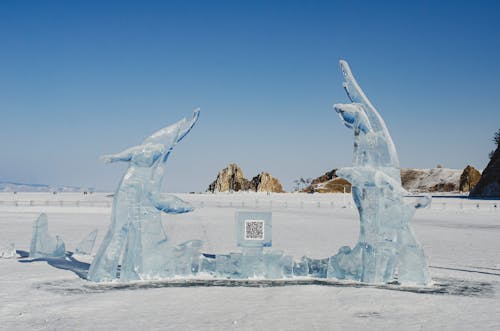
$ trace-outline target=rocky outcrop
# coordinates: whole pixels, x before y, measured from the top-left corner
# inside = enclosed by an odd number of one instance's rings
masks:
[[[480,172],[471,166],[467,166],[464,170],[446,168],[440,167],[429,169],[421,169],[401,168],[401,179],[403,187],[410,192],[420,193],[433,192],[456,192],[460,191],[465,192],[469,192],[471,188],[475,185],[481,176]]]
[[[351,191],[351,183],[344,179],[339,177],[337,177],[322,183],[318,184],[314,186],[314,188],[312,192],[323,193],[350,193]]]
[[[216,180],[209,185],[208,191],[213,192],[221,192],[247,190],[255,190],[253,183],[245,178],[241,169],[238,165],[232,163],[218,173]]]
[[[472,166],[468,165],[463,171],[460,177],[459,188],[460,192],[470,192],[475,186],[479,181],[481,177],[481,173],[476,169]]]
[[[463,171],[458,169],[448,169],[443,167],[431,169],[409,169],[407,168],[401,169],[401,174],[402,186],[407,190],[411,192],[457,192],[460,188],[460,179],[462,174],[465,173],[464,183],[468,181],[472,185],[477,175],[474,168],[470,167]],[[351,184],[343,178],[337,177],[336,172],[336,168],[313,180],[309,186],[302,190],[302,192],[315,193],[329,193],[344,192],[344,186],[347,193],[351,191]],[[466,185],[464,184],[462,191],[465,191]]]
[[[319,184],[320,183],[324,183],[337,177],[336,174],[337,169],[333,169],[333,170],[327,172],[323,175],[316,178],[312,180],[311,185]]]
[[[233,163],[221,170],[217,176],[216,180],[209,185],[208,190],[210,192],[246,191],[267,192],[284,192],[279,180],[273,177],[268,172],[263,172],[249,180],[245,178],[241,169],[238,165]]]
[[[500,197],[500,144],[493,154],[479,181],[476,185],[471,191],[469,195],[471,197]]]
[[[257,192],[275,192],[280,193],[284,192],[282,186],[278,180],[270,175],[269,173],[265,172],[261,172],[260,174],[254,177],[251,181]]]
[[[422,169],[401,168],[401,179],[403,188],[411,192],[453,192],[459,190],[460,177],[463,171],[456,169],[440,168]]]
[[[344,193],[342,192],[351,193],[351,184],[346,180],[337,176],[336,174],[337,168],[327,172],[323,175],[313,179],[309,186],[302,190],[302,192],[313,193]]]

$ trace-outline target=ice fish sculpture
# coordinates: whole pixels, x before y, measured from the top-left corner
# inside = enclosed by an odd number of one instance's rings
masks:
[[[107,162],[127,162],[129,165],[114,195],[111,224],[89,269],[88,279],[97,282],[117,279],[118,267],[121,262],[120,280],[150,279],[171,276],[182,268],[175,263],[186,263],[191,265],[191,258],[198,258],[199,253],[193,253],[202,245],[197,241],[188,242],[175,248],[170,247],[161,222],[161,212],[172,214],[191,212],[193,208],[187,203],[173,195],[160,195],[161,184],[164,176],[165,163],[176,144],[188,134],[198,119],[200,110],[196,108],[191,119],[183,119],[154,133],[139,145],[128,149],[120,153],[102,157]]]
[[[90,255],[94,246],[96,239],[98,231],[99,230],[95,229],[87,235],[77,246],[75,250],[76,255],[77,254],[86,255]]]
[[[48,219],[46,214],[42,213],[33,223],[33,228],[29,256],[31,258],[57,258],[65,256],[65,244],[59,236],[52,237],[48,232]]]
[[[340,66],[344,80],[343,86],[351,102],[347,104],[335,104],[334,108],[345,125],[354,131],[354,158],[352,167],[338,169],[337,175],[351,182],[353,198],[360,215],[360,230],[359,241],[354,248],[344,246],[330,260],[327,276],[343,279],[351,279],[369,283],[395,283],[425,285],[431,282],[423,249],[417,241],[409,225],[416,208],[424,207],[430,202],[430,198],[425,198],[411,204],[404,203],[403,198],[405,192],[401,185],[399,162],[395,147],[384,121],[357,83],[347,62],[340,60]]]

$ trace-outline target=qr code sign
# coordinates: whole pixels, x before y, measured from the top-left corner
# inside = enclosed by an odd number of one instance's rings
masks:
[[[262,220],[245,220],[245,240],[264,240],[264,223],[266,223]]]

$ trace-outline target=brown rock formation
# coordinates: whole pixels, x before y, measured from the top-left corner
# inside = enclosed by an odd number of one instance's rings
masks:
[[[472,166],[468,165],[463,171],[460,177],[459,188],[459,190],[463,192],[470,192],[479,181],[481,177],[481,173],[476,169]]]
[[[241,169],[237,164],[231,163],[225,168],[221,170],[217,176],[216,180],[209,185],[208,191],[213,192],[225,192],[230,191],[251,190],[255,190],[255,187],[252,182],[251,182],[245,178]]]
[[[423,177],[422,172],[416,169],[405,168],[401,168],[400,170],[401,182],[404,189],[409,190],[410,188],[410,183],[413,183],[420,180],[421,177]]]
[[[457,184],[456,183],[448,182],[441,182],[443,183],[436,184],[428,188],[428,192],[456,192],[458,188]]]
[[[265,172],[261,172],[260,174],[254,177],[251,181],[257,192],[275,192],[280,193],[284,192],[282,186],[278,180],[270,175],[269,173]]]
[[[238,165],[232,163],[220,171],[215,181],[210,184],[208,188],[209,192],[245,191],[270,192],[284,192],[279,180],[273,177],[268,172],[263,172],[256,176],[250,181],[245,178],[241,169]]]
[[[330,180],[329,180],[321,185],[316,186],[315,191],[315,192],[320,193],[344,193],[344,187],[345,189],[345,193],[350,193],[351,191],[351,183],[344,179],[339,177],[336,177]]]
[[[327,172],[323,175],[318,177],[313,180],[312,179],[311,185],[322,183],[326,182],[333,179],[337,177],[336,174],[337,169],[333,169],[333,170]]]
[[[344,193],[344,187],[346,193],[351,193],[351,184],[346,180],[337,176],[336,174],[337,168],[332,170],[325,173],[325,174],[314,179],[309,186],[302,190],[302,192],[313,193]]]
[[[401,180],[403,188],[411,192],[453,192],[459,190],[459,184],[460,176],[463,171],[456,169],[450,169],[440,167],[442,168],[420,169],[404,168],[400,169]]]
[[[476,185],[471,191],[469,195],[471,197],[500,197],[500,145],[498,145],[482,175],[479,181]]]
[[[460,175],[463,171],[455,169],[450,169],[442,168],[424,169],[401,169],[401,176],[402,186],[407,190],[414,192],[453,192],[459,190],[459,183]],[[337,177],[336,172],[337,168],[327,172],[323,175],[313,180],[309,186],[301,191],[303,192],[314,193],[324,193],[343,192],[345,187],[347,192],[351,192],[351,186],[349,182],[341,178]],[[473,181],[472,177],[475,174],[473,170],[467,170],[471,177],[471,184]]]

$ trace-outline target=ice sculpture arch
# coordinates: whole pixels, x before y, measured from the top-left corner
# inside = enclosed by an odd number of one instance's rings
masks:
[[[195,110],[192,119],[184,119],[153,134],[138,145],[120,153],[103,157],[106,162],[122,161],[130,163],[114,196],[111,225],[89,270],[88,279],[94,281],[110,281],[119,278],[124,281],[140,279],[158,279],[176,276],[186,276],[201,273],[224,278],[249,278],[253,277],[292,278],[296,276],[348,279],[369,283],[398,283],[424,285],[431,283],[424,253],[410,228],[409,223],[416,209],[427,205],[431,199],[422,199],[412,204],[403,203],[405,192],[401,185],[399,162],[395,147],[384,121],[356,82],[346,61],[339,61],[344,80],[343,84],[351,103],[333,105],[343,123],[354,131],[354,151],[353,166],[337,170],[337,175],[351,181],[353,197],[360,216],[360,231],[358,243],[352,249],[344,245],[335,256],[322,259],[314,259],[304,256],[299,262],[281,252],[264,253],[261,249],[221,255],[200,253],[202,241],[192,240],[175,247],[169,245],[161,223],[161,212],[172,213],[184,213],[192,210],[191,206],[174,196],[160,196],[161,183],[164,176],[164,165],[175,145],[189,133],[199,117],[199,109]],[[253,223],[263,222],[259,219],[252,219]],[[120,260],[122,268],[118,271]]]
[[[334,108],[345,125],[354,130],[354,146],[353,167],[338,169],[337,175],[351,182],[353,198],[360,215],[360,228],[359,241],[353,249],[345,246],[340,249],[338,254],[331,258],[331,268],[328,277],[345,278],[371,283],[399,283],[425,285],[431,282],[424,253],[410,228],[409,223],[416,209],[427,205],[431,199],[424,198],[413,204],[405,204],[402,199],[405,192],[401,185],[399,162],[394,144],[384,121],[357,83],[346,61],[340,60],[340,66],[344,80],[343,85],[351,102],[347,104],[335,104]]]
[[[161,222],[161,212],[172,214],[189,212],[194,209],[187,203],[173,195],[159,195],[164,174],[165,163],[173,149],[191,130],[199,118],[200,110],[195,108],[191,119],[183,119],[154,133],[143,141],[140,145],[129,148],[117,154],[103,156],[104,162],[128,162],[129,166],[122,178],[114,195],[111,220],[111,224],[89,269],[88,279],[94,281],[109,281],[117,278],[118,266],[121,260],[120,280],[131,280],[149,278],[159,278],[169,276],[172,271],[172,259],[180,259],[185,264],[189,264],[191,256],[197,256],[196,250],[200,248],[202,242],[194,240],[184,244],[174,249],[166,245],[168,241]]]

